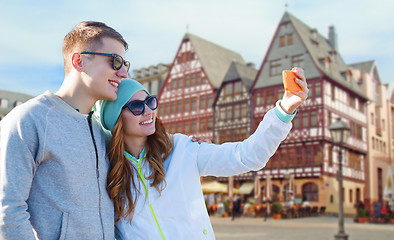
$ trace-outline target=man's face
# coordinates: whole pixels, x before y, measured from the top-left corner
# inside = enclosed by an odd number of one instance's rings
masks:
[[[112,57],[97,55],[92,55],[81,55],[82,60],[83,64],[83,80],[85,84],[90,90],[93,97],[99,100],[115,100],[117,96],[118,84],[120,84],[122,78],[128,78],[128,73],[124,65],[118,70],[114,70],[112,66]],[[108,38],[102,38],[102,46],[94,50],[94,52],[120,55],[125,60],[125,49],[122,43],[114,39]]]

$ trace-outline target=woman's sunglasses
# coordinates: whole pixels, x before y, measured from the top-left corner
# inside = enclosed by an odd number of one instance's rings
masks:
[[[144,100],[135,100],[130,102],[123,106],[122,110],[123,109],[127,107],[135,116],[142,115],[145,111],[145,105],[146,105],[152,110],[153,110],[157,109],[158,105],[158,101],[156,96],[154,95],[150,95],[152,96],[146,96],[148,97]]]
[[[125,61],[120,55],[115,54],[111,54],[95,52],[82,52],[79,54],[88,54],[105,56],[112,57],[112,68],[117,71],[120,70],[123,65],[126,67],[127,72],[129,71],[130,67],[130,63],[129,61]]]

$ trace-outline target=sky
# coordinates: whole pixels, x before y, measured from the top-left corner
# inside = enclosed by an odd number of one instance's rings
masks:
[[[70,0],[66,1],[36,0],[0,0],[0,89],[25,93],[36,96],[47,90],[56,92],[64,78],[62,48],[63,37],[78,23],[86,20],[101,21],[114,28],[123,35],[129,45],[126,57],[132,64],[130,71],[160,63],[171,63],[186,31],[241,54],[246,62],[254,62],[259,69],[264,58],[279,22],[286,10],[287,11],[327,38],[329,25],[333,25],[337,31],[339,53],[347,64],[372,60],[376,61],[381,82],[386,83],[394,83],[394,78],[391,71],[394,66],[394,16],[392,12],[394,1],[390,0],[228,0],[123,0],[112,1],[96,0]]]

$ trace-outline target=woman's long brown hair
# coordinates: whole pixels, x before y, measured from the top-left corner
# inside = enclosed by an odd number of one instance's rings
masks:
[[[138,183],[138,189],[134,179],[135,168],[124,155],[124,144],[123,125],[122,118],[119,118],[113,129],[112,136],[108,144],[108,152],[110,164],[109,174],[107,180],[107,191],[114,204],[116,216],[115,222],[119,221],[122,218],[127,218],[131,223],[137,199],[137,195],[132,197],[131,184],[136,191],[134,192],[139,192],[140,188]],[[154,134],[148,136],[146,147],[146,158],[152,170],[152,174],[146,179],[149,180],[153,179],[151,186],[157,189],[159,193],[166,187],[165,176],[164,162],[172,152],[173,148],[173,143],[172,139],[166,131],[159,117],[156,117],[155,126],[156,130]]]

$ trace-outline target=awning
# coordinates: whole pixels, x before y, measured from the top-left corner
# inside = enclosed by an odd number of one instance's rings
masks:
[[[246,195],[251,194],[254,188],[254,182],[245,182],[247,183],[243,183],[238,190],[239,190],[240,194],[242,194]]]
[[[228,193],[228,184],[224,183],[216,182],[218,181],[214,181],[210,182],[202,183],[202,189],[204,194],[217,193]],[[234,188],[232,193],[239,194],[239,190]]]
[[[225,184],[215,181],[211,181],[213,182],[203,183],[202,186],[203,193],[207,194],[212,193],[218,193],[216,192],[223,193],[227,193],[228,189],[228,188],[227,184]]]

